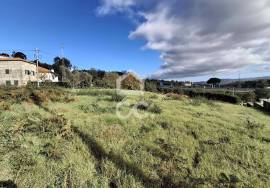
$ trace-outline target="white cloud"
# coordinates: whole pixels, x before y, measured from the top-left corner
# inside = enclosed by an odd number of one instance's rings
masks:
[[[171,0],[151,0],[147,1],[137,0],[104,0],[103,5],[99,9],[104,14],[116,12],[132,11],[144,17],[145,21],[139,24],[137,28],[130,34],[130,38],[142,38],[146,40],[145,48],[155,50],[160,52],[164,65],[155,73],[151,76],[158,78],[180,78],[213,74],[214,73],[234,71],[251,65],[262,64],[267,64],[270,59],[270,0],[262,0],[258,1],[250,0]]]
[[[100,15],[104,15],[113,13],[117,12],[121,12],[125,11],[131,6],[135,4],[135,0],[101,0],[102,2],[102,6],[98,7],[97,12]]]

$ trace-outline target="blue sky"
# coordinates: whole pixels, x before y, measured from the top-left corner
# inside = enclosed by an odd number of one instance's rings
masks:
[[[0,50],[31,50],[38,48],[42,51],[41,60],[51,64],[54,57],[60,54],[60,49],[63,44],[65,56],[71,60],[73,64],[80,68],[96,68],[108,70],[132,70],[144,76],[152,72],[157,70],[161,63],[158,52],[142,50],[143,41],[139,40],[131,40],[127,37],[129,33],[136,25],[123,15],[116,15],[108,17],[103,17],[97,16],[95,11],[98,6],[99,1],[89,0],[82,0],[78,1],[72,0],[48,0],[44,1],[38,0],[6,0],[1,1],[0,14],[1,19],[0,40]],[[33,59],[33,52],[25,51],[29,59]]]
[[[269,7],[268,0],[261,0],[260,4],[250,0],[246,0],[244,4],[240,4],[241,0],[223,0],[219,1],[205,0],[200,4],[195,0],[151,0],[147,1],[137,0],[18,0],[2,0],[0,10],[1,23],[0,34],[0,52],[4,50],[24,50],[29,59],[34,59],[33,50],[38,47],[41,51],[41,60],[48,63],[52,63],[54,57],[60,55],[60,47],[64,46],[64,55],[71,60],[72,64],[80,68],[94,68],[106,70],[131,70],[144,77],[150,75],[156,78],[186,80],[205,80],[212,76],[224,78],[238,78],[239,73],[244,77],[269,75],[270,45],[269,41]],[[249,20],[246,20],[246,15],[249,15]],[[192,30],[198,30],[197,34]]]

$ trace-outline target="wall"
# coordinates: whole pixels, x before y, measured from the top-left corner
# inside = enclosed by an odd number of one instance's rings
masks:
[[[26,62],[22,60],[1,60],[0,58],[0,85],[6,85],[6,81],[11,81],[11,85],[14,85],[14,81],[18,80],[18,86],[26,85],[28,81],[36,81],[36,65]],[[31,71],[31,75],[27,75],[25,72],[25,70],[27,70]],[[9,69],[11,73],[7,74],[6,74],[6,69]],[[33,71],[35,75],[32,74]]]
[[[39,73],[40,82],[41,81],[47,81],[58,82],[59,81],[57,76],[53,73]]]
[[[269,112],[270,112],[270,101],[264,101],[264,109]]]

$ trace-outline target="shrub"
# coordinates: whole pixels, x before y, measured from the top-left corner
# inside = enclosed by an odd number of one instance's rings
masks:
[[[53,160],[60,160],[62,158],[63,154],[63,152],[60,146],[58,145],[60,144],[54,143],[46,143],[43,147],[43,148],[40,152],[40,154],[45,156],[47,158]]]
[[[98,105],[98,103],[94,103],[92,104],[88,104],[80,105],[79,108],[81,110],[85,113],[101,113],[112,112],[116,109],[112,107],[108,107],[104,108]]]
[[[132,90],[140,90],[141,84],[142,84],[136,77],[131,74],[130,74],[123,80],[122,80],[121,84],[121,88],[123,89]]]
[[[6,110],[4,111],[10,110],[11,104],[10,103],[5,101],[1,101],[0,104],[0,110]]]
[[[255,92],[247,92],[249,93],[245,93],[240,96],[242,101],[245,102],[254,102],[256,100],[256,96]]]
[[[148,109],[148,111],[152,113],[159,114],[163,111],[161,109],[158,105],[154,104],[151,104]]]
[[[256,89],[255,91],[256,97],[257,99],[266,98],[270,98],[270,89]]]
[[[191,90],[185,90],[185,94],[191,97],[204,97],[208,99],[209,100],[217,100],[230,103],[235,104],[241,103],[240,102],[240,98],[238,96],[234,96],[226,94],[218,93],[211,93],[209,92],[205,93],[197,91]]]
[[[114,93],[111,97],[111,101],[117,102],[121,102],[125,97],[125,96],[117,94],[118,93]]]
[[[179,94],[173,93],[167,93],[166,95],[166,99],[171,100],[181,100],[185,97],[184,96]]]
[[[138,103],[136,106],[137,109],[140,110],[147,111],[153,113],[160,114],[162,111],[160,107],[152,102],[140,102],[142,103]]]

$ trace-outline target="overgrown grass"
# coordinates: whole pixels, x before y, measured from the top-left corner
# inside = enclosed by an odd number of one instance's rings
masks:
[[[19,187],[269,187],[270,169],[270,123],[270,117],[258,111],[236,105],[215,102],[200,98],[190,99],[178,96],[163,96],[150,93],[146,93],[143,97],[129,95],[120,97],[112,90],[49,90],[23,90],[1,91],[0,112],[0,185],[11,185],[15,184]],[[121,113],[128,114],[136,105],[142,118],[131,116],[125,120],[120,118],[115,114],[116,106],[120,101],[129,104],[120,109]]]

